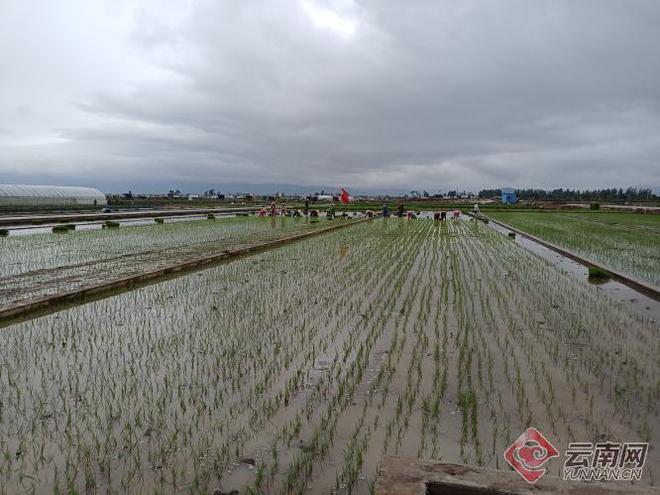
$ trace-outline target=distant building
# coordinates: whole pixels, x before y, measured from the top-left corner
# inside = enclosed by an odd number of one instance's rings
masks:
[[[0,184],[0,207],[62,206],[77,206],[81,205],[90,206],[105,206],[107,202],[105,194],[96,189],[83,187],[36,185],[12,185]]]
[[[506,187],[501,189],[501,202],[504,204],[514,204],[517,202],[517,198],[516,194],[515,189],[508,187]]]

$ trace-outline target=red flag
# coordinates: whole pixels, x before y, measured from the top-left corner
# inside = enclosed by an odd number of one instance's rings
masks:
[[[350,202],[349,193],[343,188],[341,188],[341,193],[340,198],[341,202],[345,204]]]

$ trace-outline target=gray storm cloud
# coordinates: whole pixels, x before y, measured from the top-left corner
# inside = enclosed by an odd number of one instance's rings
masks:
[[[179,183],[215,186],[229,183],[338,184],[365,189],[474,189],[501,185],[548,187],[660,186],[660,3],[654,0],[453,1],[425,0],[386,2],[371,0],[112,1],[73,0],[65,3],[28,0],[6,0],[0,4],[0,62],[3,68],[0,102],[0,182],[57,182],[128,188],[137,183],[148,190],[150,184]]]

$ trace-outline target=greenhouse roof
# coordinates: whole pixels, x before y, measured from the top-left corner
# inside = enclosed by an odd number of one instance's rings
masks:
[[[37,185],[20,185],[0,184],[0,197],[16,197],[55,198],[76,198],[105,199],[105,195],[100,191],[94,188],[65,186]]]

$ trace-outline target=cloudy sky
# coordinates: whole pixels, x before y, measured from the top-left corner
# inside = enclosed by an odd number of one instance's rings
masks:
[[[469,189],[504,185],[546,187],[660,186],[660,0],[407,0],[403,2],[380,0],[0,0],[0,182],[93,185],[105,190],[222,187],[231,184],[343,185],[362,190]]]

